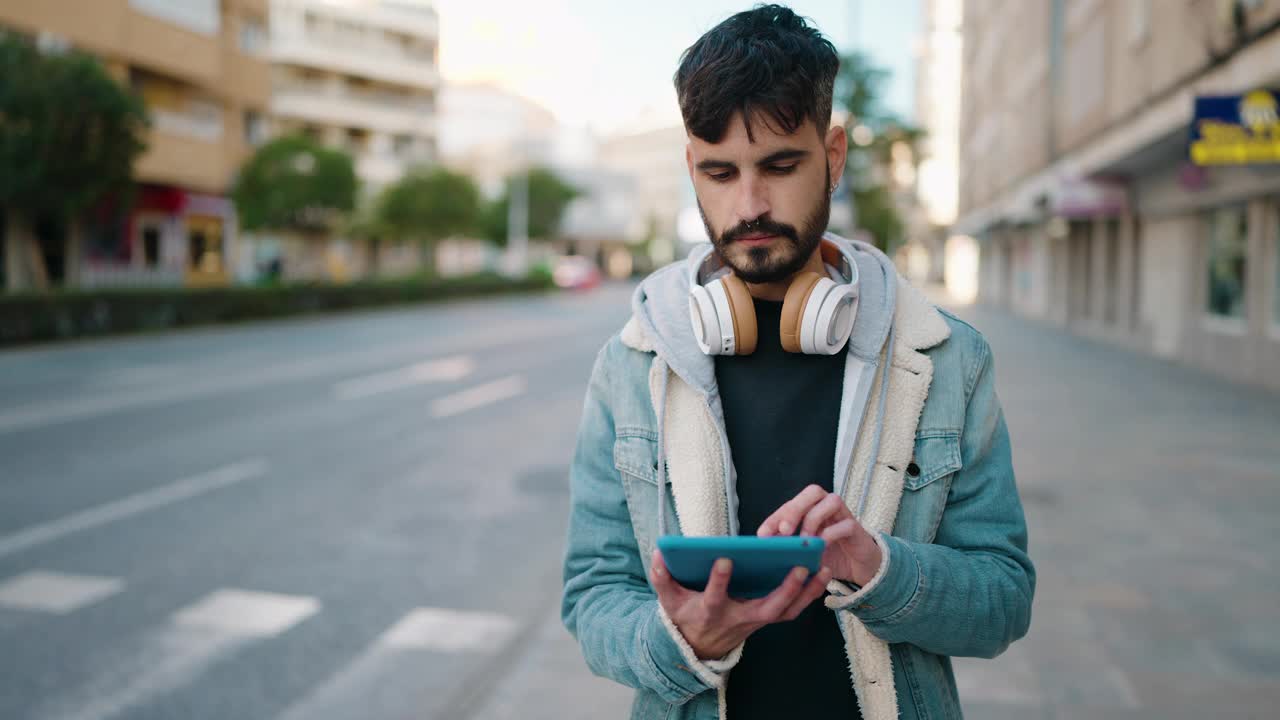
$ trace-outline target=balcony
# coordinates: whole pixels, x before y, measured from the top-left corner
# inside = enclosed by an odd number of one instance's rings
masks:
[[[390,43],[368,39],[356,42],[338,35],[321,32],[300,32],[296,33],[283,33],[272,41],[271,57],[273,62],[320,69],[330,72],[373,79],[419,89],[434,90],[440,86],[440,74],[431,58],[417,57]]]
[[[433,103],[393,94],[346,89],[327,83],[296,83],[278,89],[272,99],[272,113],[278,117],[301,120],[313,124],[361,128],[392,134],[431,135],[436,134],[436,111]]]

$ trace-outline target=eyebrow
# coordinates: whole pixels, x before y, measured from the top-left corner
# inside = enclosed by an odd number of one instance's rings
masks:
[[[811,151],[799,149],[784,149],[772,153],[756,162],[756,166],[763,166],[794,159],[803,159],[809,155]],[[698,162],[696,166],[699,171],[731,169],[737,169],[737,164],[729,161],[709,159]]]

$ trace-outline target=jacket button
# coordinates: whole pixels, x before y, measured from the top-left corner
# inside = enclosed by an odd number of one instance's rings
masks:
[[[906,471],[912,478],[920,476],[920,468],[915,462],[911,462],[908,466]]]

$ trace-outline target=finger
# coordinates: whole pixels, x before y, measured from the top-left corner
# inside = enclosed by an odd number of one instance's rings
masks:
[[[825,593],[826,587],[832,576],[830,568],[823,566],[818,574],[809,579],[800,595],[788,608],[783,614],[783,620],[794,620],[810,605]]]
[[[715,562],[705,589],[703,593],[703,602],[708,611],[714,614],[719,614],[728,603],[727,591],[732,572],[732,561],[727,558],[720,558]]]
[[[801,535],[815,535],[833,519],[846,515],[852,517],[851,513],[840,496],[832,492],[805,514],[802,525]]]
[[[807,567],[795,567],[787,576],[781,585],[764,598],[758,601],[755,611],[756,621],[764,623],[771,623],[776,621],[798,596],[804,587],[804,582],[808,575]]]
[[[809,510],[829,494],[820,486],[814,484],[808,486],[793,498],[781,506],[762,523],[757,534],[762,537],[777,535],[792,535],[800,525],[800,521]]]
[[[655,550],[651,560],[650,575],[650,580],[660,601],[664,601],[662,606],[667,607],[672,603],[678,603],[682,596],[689,591],[678,583],[671,575],[659,550]]]
[[[852,518],[847,518],[829,526],[822,531],[821,536],[824,542],[829,544],[838,540],[853,536],[858,526],[857,521]]]

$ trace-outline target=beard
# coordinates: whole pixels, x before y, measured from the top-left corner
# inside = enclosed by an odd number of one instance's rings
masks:
[[[752,222],[750,227],[744,222],[719,234],[715,233],[699,201],[698,207],[708,234],[721,261],[746,283],[759,284],[781,281],[792,276],[805,266],[818,246],[829,221],[831,196],[821,190],[817,193],[819,200],[805,218],[799,229],[792,225],[775,221],[766,213]],[[776,240],[767,247],[744,247],[734,244],[738,238],[761,233],[778,236]],[[830,187],[830,172],[828,167],[826,184],[822,188]]]

